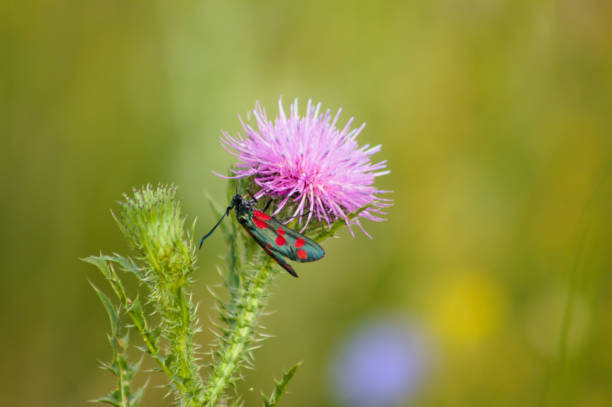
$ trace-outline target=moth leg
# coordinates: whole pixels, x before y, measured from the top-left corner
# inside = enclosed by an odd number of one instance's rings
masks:
[[[245,196],[250,196],[255,203],[259,202],[258,201],[255,197],[253,193],[247,189]]]
[[[271,197],[268,202],[266,204],[263,210],[264,213],[267,212],[267,211],[270,206],[272,202],[272,201]]]

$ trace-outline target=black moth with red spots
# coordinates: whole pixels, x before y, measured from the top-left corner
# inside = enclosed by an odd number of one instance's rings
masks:
[[[286,262],[285,257],[298,262],[309,262],[321,259],[326,254],[319,244],[305,236],[285,226],[275,218],[261,211],[255,209],[255,201],[246,199],[236,193],[225,213],[209,233],[204,236],[200,243],[200,249],[204,241],[216,228],[231,209],[236,209],[236,219],[263,249],[269,255],[282,267],[294,277],[299,277],[294,269]]]

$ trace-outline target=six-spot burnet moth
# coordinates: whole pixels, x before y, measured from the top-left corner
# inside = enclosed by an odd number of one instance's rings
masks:
[[[255,201],[243,198],[240,194],[236,193],[221,219],[215,225],[201,240],[200,249],[206,237],[209,237],[229,212],[235,208],[237,220],[270,257],[294,277],[298,277],[297,273],[285,260],[283,256],[298,262],[309,262],[321,259],[325,254],[324,250],[319,244],[305,236],[285,226],[275,218],[262,211],[255,209]]]

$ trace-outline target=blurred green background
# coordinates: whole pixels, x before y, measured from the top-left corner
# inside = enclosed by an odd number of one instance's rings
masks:
[[[256,370],[246,372],[246,406],[259,405],[258,393],[272,389],[272,378],[300,359],[304,361],[282,406],[338,406],[330,385],[330,364],[344,341],[365,320],[387,315],[399,316],[427,339],[428,367],[402,405],[437,406],[612,405],[612,178],[612,2],[593,0],[530,1],[491,0],[254,2],[237,1],[157,2],[131,1],[39,1],[4,1],[0,6],[0,112],[2,195],[0,202],[1,323],[0,406],[81,406],[110,389],[114,378],[97,368],[97,360],[109,358],[106,315],[87,280],[100,281],[95,270],[78,259],[91,254],[128,250],[109,213],[123,193],[145,183],[176,183],[190,220],[198,216],[197,234],[206,232],[215,220],[206,202],[205,190],[223,202],[225,183],[210,170],[224,171],[233,161],[216,141],[222,128],[234,134],[240,129],[238,120],[260,100],[274,116],[278,98],[322,101],[326,108],[344,108],[341,124],[352,116],[368,125],[358,139],[363,144],[384,144],[376,160],[388,159],[392,174],[378,179],[380,188],[395,190],[387,223],[365,225],[374,238],[347,235],[325,244],[328,255],[319,263],[299,266],[300,280],[279,275],[269,309],[277,311],[262,321],[274,336],[256,354]],[[201,253],[196,293],[205,326],[213,305],[205,285],[219,283],[215,269],[225,248],[217,235]],[[164,390],[150,386],[143,406],[168,406]],[[198,341],[206,345],[213,339],[206,329]],[[155,373],[151,385],[164,383]]]

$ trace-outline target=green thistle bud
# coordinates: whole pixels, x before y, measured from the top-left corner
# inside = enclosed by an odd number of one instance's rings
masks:
[[[130,243],[152,267],[152,271],[156,273],[166,273],[165,279],[176,279],[192,271],[190,265],[195,262],[194,251],[191,235],[185,232],[184,225],[185,220],[182,216],[180,203],[175,199],[176,187],[161,185],[154,189],[149,185],[139,190],[134,190],[133,197],[124,195],[125,200],[120,203],[121,210],[119,215],[116,219],[121,230]]]

